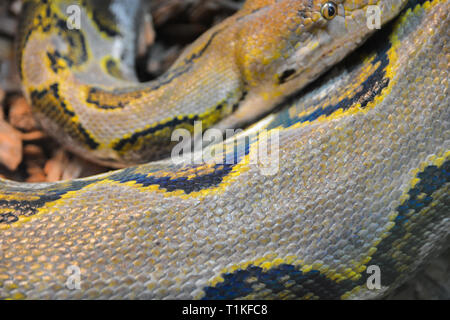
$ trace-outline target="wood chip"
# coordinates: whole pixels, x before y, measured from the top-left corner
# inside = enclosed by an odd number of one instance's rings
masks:
[[[10,125],[2,120],[0,120],[0,162],[10,170],[12,171],[17,169],[18,166],[22,160],[22,142],[20,133],[16,130]]]
[[[63,149],[59,149],[51,159],[47,161],[46,165],[45,163],[44,171],[46,175],[46,181],[51,182],[53,182],[61,180],[63,173],[64,169],[67,165],[68,163],[68,159],[67,155]]]
[[[42,167],[34,164],[28,164],[27,169],[28,177],[26,180],[26,182],[35,182],[33,183],[41,182],[45,182],[46,180],[46,176]]]
[[[1,87],[0,89],[0,105],[2,104],[5,96],[5,92]]]

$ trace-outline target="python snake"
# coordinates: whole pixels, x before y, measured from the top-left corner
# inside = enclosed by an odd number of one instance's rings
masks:
[[[335,10],[323,12],[324,0],[248,0],[240,11],[192,43],[167,73],[151,83],[135,84],[132,59],[134,38],[139,2],[108,1],[107,8],[97,8],[89,1],[81,1],[81,29],[68,29],[65,13],[70,1],[25,2],[19,41],[19,66],[25,91],[42,125],[70,149],[100,163],[120,166],[166,156],[173,146],[170,134],[180,127],[194,133],[195,121],[201,121],[204,127],[235,128],[266,113],[277,104],[279,108],[221,145],[214,144],[192,154],[212,154],[208,162],[192,162],[192,157],[183,158],[181,164],[165,159],[84,179],[44,184],[23,184],[0,179],[0,298],[43,298],[210,299],[263,298],[346,299],[379,298],[392,291],[449,241],[449,185],[450,175],[448,67],[450,61],[448,1],[339,0],[332,4]],[[381,23],[386,23],[402,10],[400,16],[301,95],[295,93],[343,58],[374,31],[367,28],[365,11],[371,3],[381,7]],[[261,142],[275,142],[267,154],[276,165],[276,172],[266,173],[262,164],[253,162]],[[382,287],[373,289],[368,287],[368,266],[379,266]],[[78,267],[80,288],[71,287],[67,282]]]

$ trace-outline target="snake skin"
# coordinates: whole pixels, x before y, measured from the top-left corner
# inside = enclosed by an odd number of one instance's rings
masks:
[[[355,54],[351,56],[317,83],[315,89],[301,97],[296,97],[282,110],[265,118],[237,137],[238,145],[246,135],[251,142],[238,150],[231,164],[173,164],[168,160],[151,163],[84,179],[57,183],[28,185],[0,180],[0,298],[42,298],[209,299],[260,298],[349,299],[378,298],[390,292],[403,282],[435,252],[448,242],[450,222],[450,146],[448,81],[449,49],[449,1],[435,0],[431,2],[410,2],[400,17]],[[279,133],[279,148],[270,149],[269,155],[278,153],[278,171],[274,175],[262,174],[261,167],[250,162],[258,141],[262,141],[261,129]],[[369,289],[367,267],[377,265],[381,271],[381,289]],[[67,285],[73,265],[80,268],[81,288],[71,290]],[[219,152],[215,160],[227,155]]]
[[[186,49],[168,71],[154,81],[143,83],[135,82],[128,57],[134,52],[134,25],[122,23],[124,12],[129,20],[138,22],[139,0],[113,0],[104,2],[89,0],[57,0],[47,1],[29,0],[25,2],[18,49],[19,67],[25,93],[32,105],[34,114],[46,131],[72,151],[99,163],[117,167],[122,167],[167,158],[176,143],[171,139],[173,130],[182,128],[194,132],[195,121],[201,121],[204,130],[210,127],[229,129],[235,128],[262,115],[291,93],[302,88],[353,50],[375,30],[360,27],[366,23],[365,10],[370,3],[378,3],[382,12],[381,23],[387,22],[396,15],[407,0],[337,0],[339,14],[333,20],[326,20],[320,13],[324,0],[248,0],[237,13],[211,29]],[[80,6],[80,29],[68,30],[66,24],[66,11],[74,2]],[[278,26],[275,33],[272,26]]]

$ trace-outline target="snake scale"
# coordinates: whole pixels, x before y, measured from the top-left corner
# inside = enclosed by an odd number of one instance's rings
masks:
[[[19,66],[25,91],[41,124],[70,149],[98,162],[121,166],[131,162],[138,165],[83,179],[43,184],[26,184],[0,180],[0,297],[16,299],[114,298],[137,299],[250,299],[254,298],[365,299],[382,297],[400,285],[432,255],[448,243],[450,215],[449,187],[450,171],[448,72],[449,61],[449,1],[340,0],[335,2],[312,0],[248,0],[240,11],[196,40],[164,75],[149,83],[136,83],[133,68],[135,31],[141,9],[139,1],[106,1],[98,8],[90,1],[79,1],[82,28],[68,29],[66,11],[71,1],[25,1],[20,31]],[[195,121],[201,121],[203,128],[236,128],[259,116],[260,120],[226,141],[223,148],[214,143],[204,148],[212,155],[209,161],[192,162],[188,156],[178,164],[167,158],[139,165],[146,159],[162,159],[173,146],[170,133],[181,128],[194,133]],[[343,58],[374,32],[367,27],[365,12],[369,4],[381,7],[381,22],[386,26],[352,55]],[[260,164],[252,162],[260,142],[275,143],[266,154],[276,162],[276,174],[265,172]],[[380,268],[381,288],[370,288],[367,284],[372,266]],[[296,92],[325,72],[302,96]],[[67,285],[77,269],[79,287]]]

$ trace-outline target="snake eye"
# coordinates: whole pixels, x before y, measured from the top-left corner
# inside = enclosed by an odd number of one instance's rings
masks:
[[[338,9],[337,5],[333,2],[329,1],[330,2],[327,2],[322,6],[321,11],[322,16],[326,19],[329,20],[333,19],[337,14],[338,13]]]

